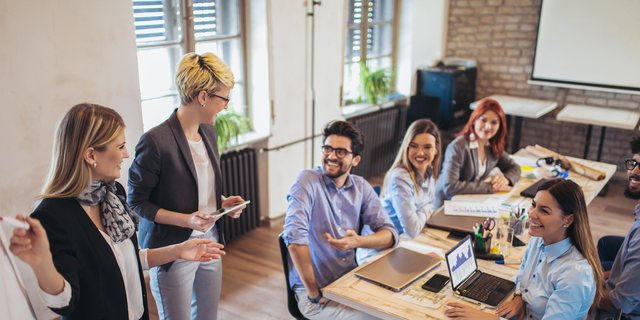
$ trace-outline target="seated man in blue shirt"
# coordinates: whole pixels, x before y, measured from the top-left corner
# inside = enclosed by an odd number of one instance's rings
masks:
[[[628,185],[624,193],[627,198],[639,200],[639,204],[635,207],[635,221],[633,225],[619,248],[608,248],[617,254],[610,271],[604,273],[605,278],[607,278],[605,287],[604,296],[599,305],[600,309],[611,311],[615,311],[619,308],[625,314],[627,319],[640,319],[640,276],[637,275],[640,273],[640,168],[638,165],[640,162],[640,138],[635,138],[630,142],[631,149],[634,155],[632,159],[626,159],[625,164],[629,180]]]
[[[289,271],[290,283],[297,296],[299,309],[306,318],[313,319],[368,319],[374,317],[323,297],[321,289],[339,278],[357,266],[355,260],[355,248],[367,248],[382,249],[394,246],[398,243],[398,234],[388,215],[383,209],[373,188],[361,177],[349,174],[350,169],[359,163],[364,145],[364,134],[353,124],[342,121],[334,121],[327,124],[323,131],[323,165],[310,170],[305,170],[299,173],[287,196],[288,206],[283,233],[293,265]],[[369,226],[374,233],[367,236],[359,236],[360,223]]]

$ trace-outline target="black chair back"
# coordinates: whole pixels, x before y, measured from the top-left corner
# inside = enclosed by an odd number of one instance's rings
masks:
[[[286,282],[287,296],[288,311],[295,319],[302,320],[307,320],[300,311],[298,307],[298,303],[296,299],[295,294],[293,290],[290,285],[289,277],[288,254],[288,249],[282,234],[279,234],[279,241],[280,251],[282,259],[285,277]]]

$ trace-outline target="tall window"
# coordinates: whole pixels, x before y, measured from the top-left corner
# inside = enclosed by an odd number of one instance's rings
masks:
[[[244,64],[242,21],[242,0],[133,0],[134,17],[138,52],[138,60],[144,130],[148,130],[165,120],[181,102],[175,84],[175,70],[183,55],[188,52],[204,53],[211,52],[217,55],[229,66],[235,77],[236,84],[230,95],[229,108],[241,113],[246,113],[246,80]]]
[[[345,62],[343,88],[343,97],[347,104],[357,100],[360,95],[358,88],[360,82],[359,78],[360,66],[360,61],[366,61],[368,67],[372,70],[389,67],[394,67],[395,61],[394,45],[396,0],[348,0],[345,54]]]

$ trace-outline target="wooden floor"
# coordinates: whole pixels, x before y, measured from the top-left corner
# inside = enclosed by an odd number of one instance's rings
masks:
[[[278,235],[282,230],[282,223],[273,227],[260,227],[242,238],[229,245],[226,249],[227,253],[223,261],[223,275],[222,294],[219,306],[219,319],[292,319],[287,310],[285,282],[278,245]],[[606,197],[596,197],[588,207],[593,236],[596,240],[605,235],[626,235],[634,220],[633,212],[637,201],[624,198],[623,191],[626,186],[626,181],[610,182],[609,192]],[[378,184],[380,180],[372,179],[371,184]]]

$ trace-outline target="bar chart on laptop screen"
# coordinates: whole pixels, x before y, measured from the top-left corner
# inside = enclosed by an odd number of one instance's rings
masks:
[[[465,241],[465,243],[457,248],[452,253],[448,255],[447,259],[452,277],[452,281],[455,288],[463,281],[472,273],[476,270],[477,267],[473,258],[472,251],[472,246],[470,241]]]

